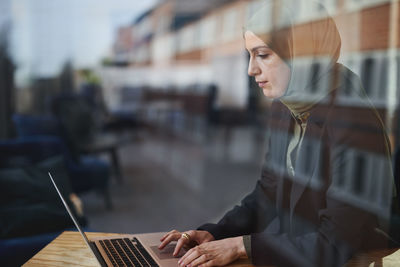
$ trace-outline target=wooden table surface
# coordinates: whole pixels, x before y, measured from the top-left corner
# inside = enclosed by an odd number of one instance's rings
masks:
[[[91,266],[99,266],[97,261],[79,233],[80,232],[65,231],[22,266]],[[89,239],[100,236],[114,236],[119,234],[93,233],[85,232]]]
[[[23,265],[24,267],[63,266],[85,266],[90,267],[99,266],[97,261],[79,233],[80,232],[65,231],[45,247],[27,262]],[[247,267],[252,266],[247,259],[240,259],[228,266],[243,267]],[[101,233],[85,232],[89,239],[101,236],[118,236],[123,234]]]
[[[26,267],[39,266],[86,266],[90,267],[99,265],[96,260],[80,235],[79,232],[65,231],[22,266]],[[356,255],[345,265],[349,267],[360,266],[384,266],[389,267],[400,266],[400,249],[384,249]],[[87,235],[89,239],[101,236],[118,236],[123,234],[103,233],[96,233],[88,232]],[[240,259],[229,266],[246,267],[253,266],[245,259]],[[370,265],[373,261],[375,265]]]

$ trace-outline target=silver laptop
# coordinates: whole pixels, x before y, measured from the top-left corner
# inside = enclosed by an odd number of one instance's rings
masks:
[[[66,209],[85,242],[101,266],[173,266],[178,266],[179,257],[173,257],[172,255],[175,244],[170,244],[161,251],[158,248],[163,233],[157,233],[130,235],[120,235],[113,237],[101,237],[89,240],[79,224],[58,188],[51,174],[49,172],[48,174],[51,180]],[[182,251],[179,256],[181,256],[185,253]]]

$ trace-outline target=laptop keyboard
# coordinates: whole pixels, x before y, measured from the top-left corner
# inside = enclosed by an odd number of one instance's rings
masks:
[[[123,266],[148,267],[159,266],[158,265],[151,256],[146,250],[137,238],[133,238],[132,240],[128,238],[123,238],[119,239],[101,240],[99,242],[109,258],[113,265],[118,267]]]

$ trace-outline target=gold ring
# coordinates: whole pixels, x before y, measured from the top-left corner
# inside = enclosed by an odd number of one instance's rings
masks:
[[[190,235],[186,233],[182,233],[181,237],[187,239],[189,242],[190,240]]]

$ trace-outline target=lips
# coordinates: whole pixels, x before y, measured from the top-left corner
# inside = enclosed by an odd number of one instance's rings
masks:
[[[269,81],[255,81],[257,82],[259,87],[261,87],[265,86],[268,82]]]

